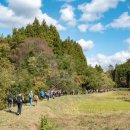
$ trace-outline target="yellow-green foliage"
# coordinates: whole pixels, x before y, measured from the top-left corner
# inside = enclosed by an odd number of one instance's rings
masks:
[[[109,89],[113,88],[113,87],[115,84],[109,75],[102,72],[101,75],[101,82],[102,80],[101,84],[101,88],[105,89]]]
[[[37,94],[39,94],[39,90],[41,89],[45,91],[49,90],[48,89],[48,88],[45,83],[45,78],[38,77],[34,77],[34,92]]]
[[[14,68],[12,64],[11,66],[11,63],[5,58],[3,59],[2,57],[0,60],[0,102],[1,106],[0,104],[0,109],[4,107],[6,104],[5,103],[7,95],[8,92],[11,86],[11,84],[12,86],[14,82],[13,79],[13,72]]]
[[[7,43],[5,44],[6,43],[1,43],[0,46],[0,57],[8,57],[8,53],[10,49],[9,45]]]

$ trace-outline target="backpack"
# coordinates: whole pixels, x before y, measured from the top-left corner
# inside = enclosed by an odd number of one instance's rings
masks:
[[[33,98],[33,96],[30,92],[29,94],[29,98]]]
[[[8,98],[8,102],[12,102],[13,100],[13,99],[12,95],[9,95]]]
[[[40,91],[40,96],[43,97],[44,96],[44,92],[42,91]]]
[[[19,96],[17,98],[17,103],[22,103],[22,98],[23,97]]]
[[[36,94],[34,97],[35,102],[36,101],[38,100],[38,96]]]

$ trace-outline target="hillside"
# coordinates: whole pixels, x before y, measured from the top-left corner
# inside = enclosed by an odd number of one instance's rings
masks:
[[[95,66],[95,68],[87,65],[87,59],[83,53],[81,46],[75,41],[69,38],[68,38],[63,41],[60,36],[55,26],[52,25],[48,26],[45,21],[45,20],[40,24],[36,17],[32,24],[28,24],[26,27],[18,28],[14,28],[12,34],[5,37],[0,36],[0,74],[1,72],[0,81],[0,102],[1,104],[0,109],[3,109],[6,105],[5,103],[8,92],[11,92],[15,97],[20,92],[24,94],[26,100],[28,100],[28,94],[31,90],[34,93],[39,94],[40,89],[46,91],[54,89],[60,89],[69,93],[73,90],[78,91],[76,90],[84,91],[87,89],[99,90],[103,89],[106,90],[110,89],[114,87],[114,83],[111,78],[109,74],[104,72],[100,65]]]

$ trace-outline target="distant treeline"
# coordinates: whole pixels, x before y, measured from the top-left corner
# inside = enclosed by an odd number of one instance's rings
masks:
[[[115,70],[113,67],[114,66],[109,66],[110,70],[109,68],[109,74],[110,72],[112,79],[113,77],[113,81],[115,81],[116,85],[117,88],[121,88],[119,87],[124,88],[130,88],[130,59],[128,59],[125,63],[118,65],[115,66]]]

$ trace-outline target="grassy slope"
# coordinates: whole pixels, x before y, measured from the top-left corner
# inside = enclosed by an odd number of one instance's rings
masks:
[[[12,113],[8,113],[5,111],[0,111],[0,130],[34,130],[39,129],[40,121],[40,120],[43,115],[47,115],[57,126],[58,130],[106,130],[109,128],[113,129],[118,128],[124,128],[124,130],[130,130],[130,101],[129,103],[130,96],[130,92],[114,92],[112,93],[97,94],[87,95],[65,96],[59,98],[53,99],[49,101],[45,101],[39,102],[38,106],[23,106],[23,112],[21,116],[16,116],[16,115]],[[16,107],[15,107],[13,111],[16,111]]]

